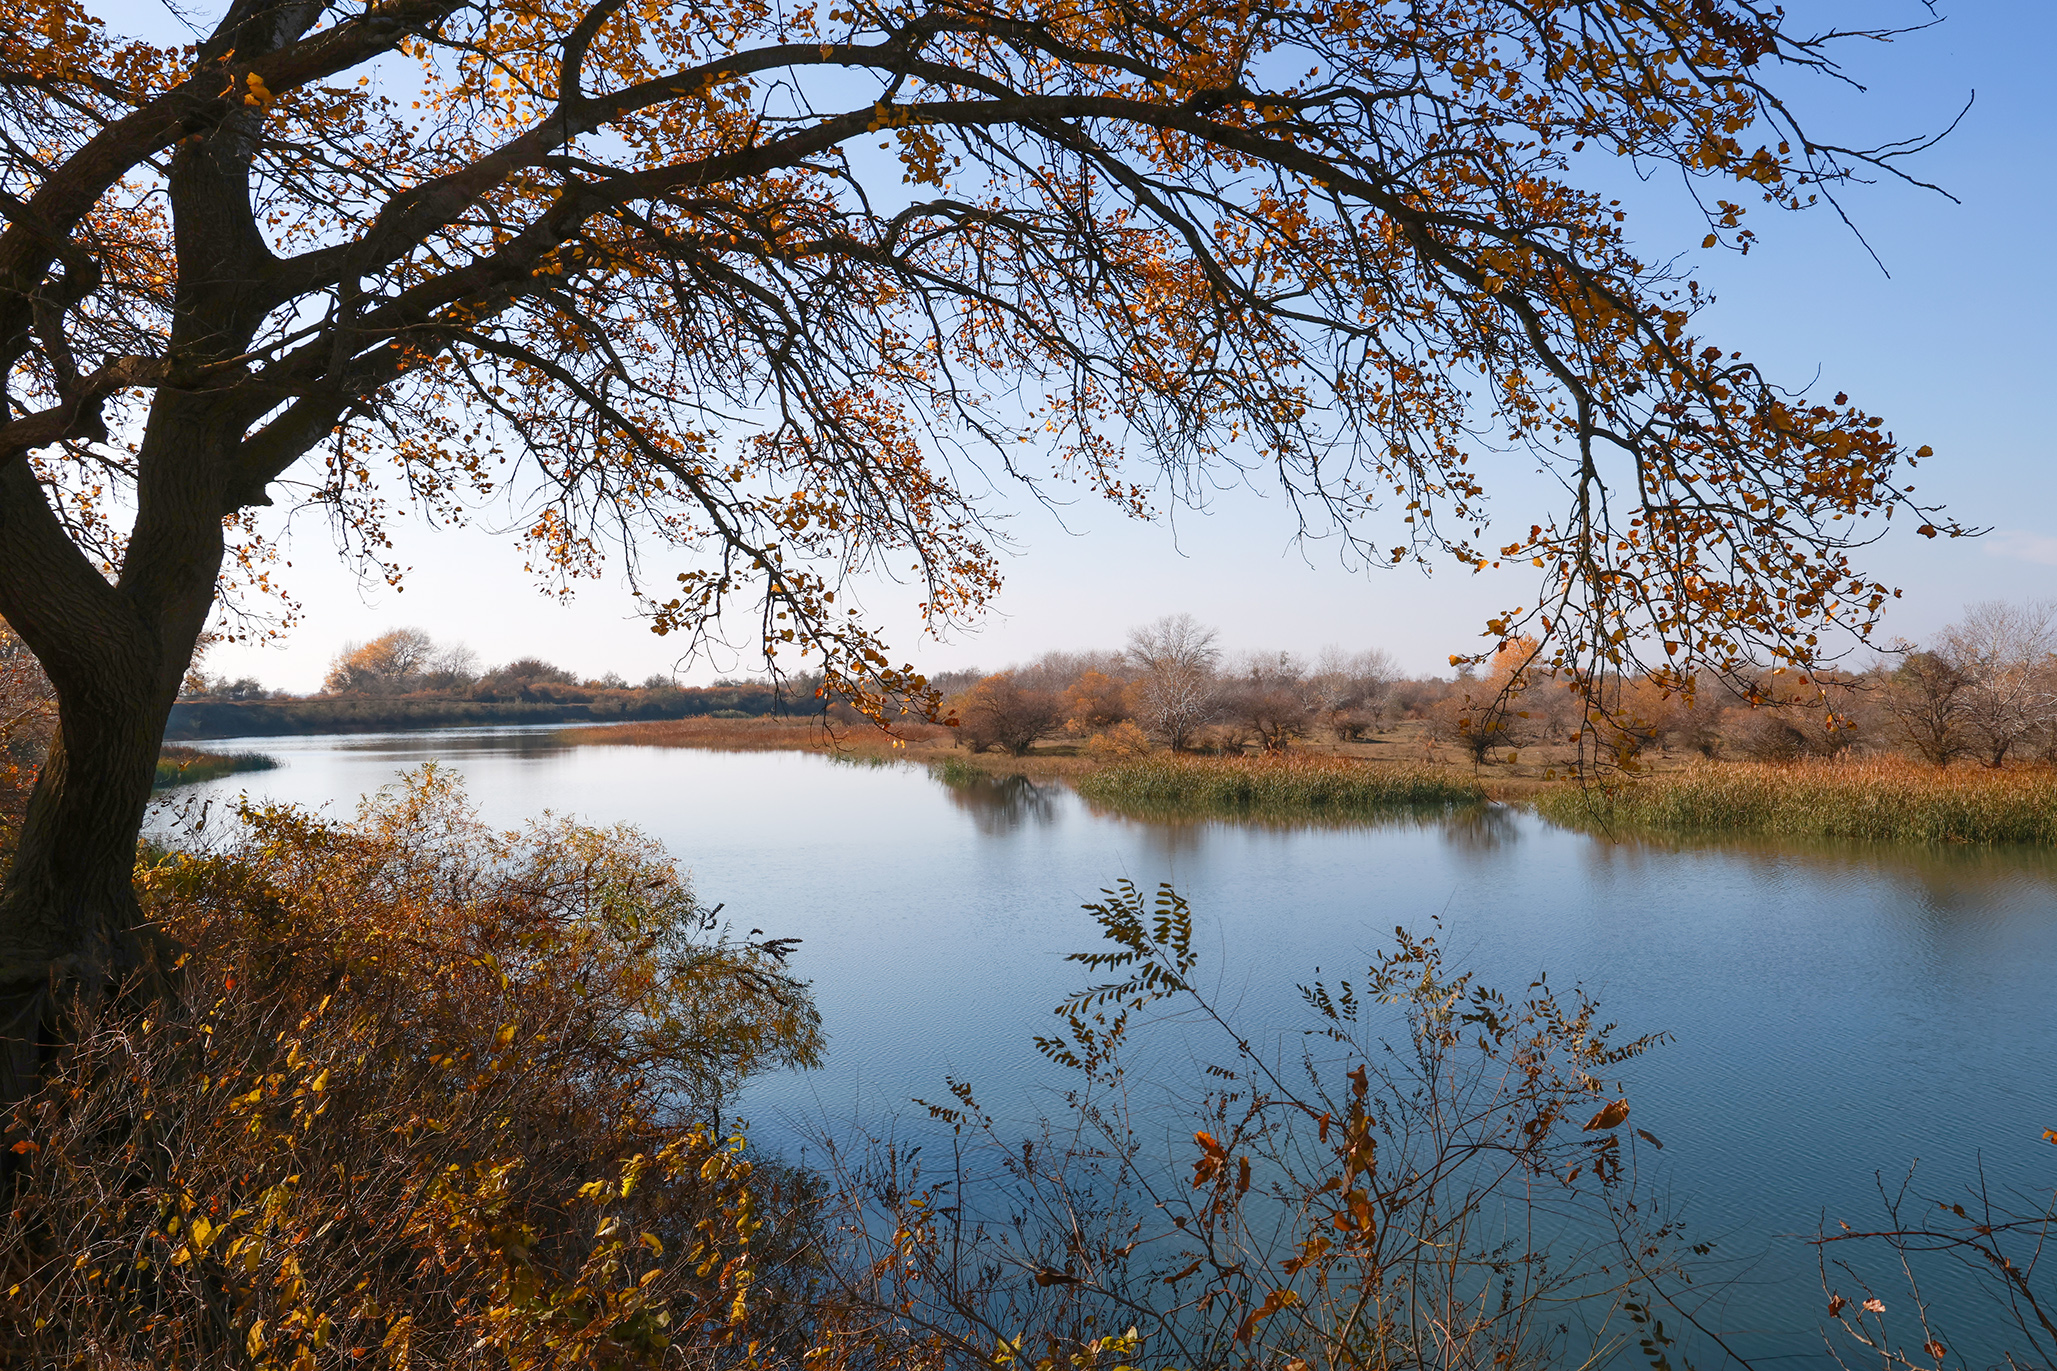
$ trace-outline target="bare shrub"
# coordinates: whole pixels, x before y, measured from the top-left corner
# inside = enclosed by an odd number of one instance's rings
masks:
[[[1027,754],[1035,742],[1057,731],[1065,716],[1065,700],[1051,691],[1024,686],[1011,672],[1001,672],[986,678],[953,701],[960,740],[976,753],[996,747],[1018,756]]]
[[[1380,648],[1354,652],[1332,645],[1323,648],[1307,680],[1316,715],[1338,741],[1353,741],[1383,728],[1399,672],[1391,656]]]
[[[1308,680],[1303,664],[1289,653],[1251,653],[1240,658],[1217,687],[1216,711],[1248,732],[1266,754],[1277,755],[1286,752],[1293,741],[1306,737],[1319,713],[1318,699]]]
[[[930,1111],[955,1131],[954,1162],[931,1174],[901,1155],[836,1156],[840,1252],[829,1269],[864,1278],[846,1289],[845,1310],[871,1309],[864,1352],[1050,1369],[1115,1364],[1186,1367],[1402,1366],[1420,1371],[1582,1364],[1621,1336],[1623,1312],[1677,1272],[1685,1255],[1676,1227],[1657,1217],[1652,1190],[1637,1179],[1637,1136],[1613,1071],[1659,1040],[1620,1041],[1582,993],[1561,998],[1540,981],[1516,1001],[1448,971],[1434,940],[1399,932],[1360,984],[1305,987],[1305,1027],[1276,1052],[1255,1043],[1198,991],[1191,910],[1166,886],[1150,897],[1125,881],[1090,909],[1106,941],[1071,958],[1097,981],[1059,1006],[1060,1027],[1037,1045],[1073,1078],[1068,1112],[1026,1143],[999,1131],[964,1081]],[[1130,1071],[1131,1035],[1158,1016],[1191,1025],[1181,1055],[1201,1036],[1212,1089],[1184,1107],[1191,1132],[1166,1155],[1152,1146],[1162,1105]]]

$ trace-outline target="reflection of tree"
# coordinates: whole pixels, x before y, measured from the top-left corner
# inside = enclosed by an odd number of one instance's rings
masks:
[[[1037,786],[1024,774],[980,774],[956,775],[944,783],[946,791],[955,805],[971,814],[981,833],[990,836],[1005,835],[1030,824],[1040,827],[1050,825],[1056,817],[1056,786]]]
[[[1378,815],[1342,815],[1317,811],[1291,817],[1242,812],[1231,817],[1179,808],[1140,812],[1086,801],[1087,811],[1103,823],[1118,823],[1137,834],[1152,855],[1166,861],[1199,853],[1223,833],[1259,831],[1282,834],[1317,830],[1329,832],[1410,829],[1438,831],[1454,845],[1478,851],[1490,850],[1519,839],[1519,820],[1509,806],[1484,805],[1399,807]]]
[[[1478,852],[1491,851],[1519,840],[1520,828],[1512,808],[1501,804],[1473,804],[1450,809],[1442,817],[1439,827],[1444,841],[1453,847]]]

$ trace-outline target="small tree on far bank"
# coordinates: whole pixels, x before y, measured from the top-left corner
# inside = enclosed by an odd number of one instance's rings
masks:
[[[1490,674],[1482,681],[1459,681],[1459,687],[1434,707],[1431,716],[1431,735],[1461,748],[1477,768],[1492,758],[1493,752],[1515,750],[1535,735],[1528,698],[1534,661],[1540,650],[1536,639],[1524,635],[1508,641],[1492,656]]]
[[[1138,674],[1131,691],[1137,720],[1147,734],[1177,752],[1190,746],[1198,730],[1214,716],[1216,696],[1215,668],[1220,656],[1216,630],[1199,623],[1188,613],[1170,615],[1131,631],[1126,655]]]
[[[1942,768],[1969,749],[1965,728],[1965,677],[1949,661],[1931,651],[1912,651],[1887,679],[1880,703],[1895,736],[1922,759]]]
[[[1963,679],[1960,692],[1962,727],[1984,764],[1998,769],[2014,751],[2057,719],[2057,669],[2052,666],[2052,649],[2057,646],[2057,603],[2042,601],[2019,605],[1989,600],[1969,607],[1962,619],[1942,630],[1935,653]]]
[[[981,681],[954,702],[959,722],[959,739],[977,753],[996,746],[1016,756],[1026,755],[1036,741],[1056,731],[1065,717],[1063,698],[1053,692],[1024,686],[1012,672],[1000,672]]]
[[[418,688],[437,648],[430,634],[420,628],[397,628],[364,643],[346,643],[333,660],[322,686],[325,692],[359,694],[399,694]]]
[[[1340,742],[1354,741],[1383,727],[1399,671],[1391,655],[1382,649],[1370,649],[1352,653],[1332,644],[1322,650],[1307,683],[1317,716]]]
[[[1128,720],[1131,714],[1126,683],[1098,670],[1088,669],[1080,674],[1065,693],[1064,702],[1067,730],[1082,735],[1100,732]]]
[[[1315,722],[1318,704],[1299,660],[1284,652],[1273,654],[1249,654],[1221,686],[1219,711],[1250,732],[1267,755],[1284,754],[1294,741],[1306,737]]]

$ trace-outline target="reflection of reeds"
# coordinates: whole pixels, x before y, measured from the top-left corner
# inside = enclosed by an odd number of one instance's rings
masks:
[[[1322,816],[1343,817],[1422,807],[1480,803],[1487,797],[1477,781],[1430,768],[1362,764],[1332,758],[1292,757],[1277,759],[1201,758],[1160,756],[1108,766],[1073,782],[1081,796],[1098,806],[1134,815],[1201,814],[1282,818]]]
[[[1698,765],[1641,779],[1608,792],[1565,787],[1536,796],[1533,804],[1546,817],[1574,827],[1610,825],[1679,832],[1756,832],[1779,836],[1926,843],[2051,843],[2057,840],[2057,776],[2047,769],[1936,769],[1893,758],[1789,765],[1731,763]]]
[[[990,773],[957,756],[948,756],[930,764],[929,771],[933,778],[945,785],[955,788],[967,787],[990,778]]]

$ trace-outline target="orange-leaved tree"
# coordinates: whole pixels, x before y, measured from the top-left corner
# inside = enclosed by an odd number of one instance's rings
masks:
[[[1674,665],[1729,666],[1766,651],[1805,667],[1827,627],[1863,629],[1889,592],[1848,564],[1872,517],[1907,505],[1895,437],[1855,404],[1805,400],[1697,332],[1692,284],[1629,251],[1618,205],[1572,177],[1581,147],[1677,168],[1702,189],[1711,245],[1747,246],[1746,201],[1794,207],[1896,157],[1811,138],[1771,83],[1835,71],[1836,47],[1753,0],[1018,0],[512,0],[236,0],[205,7],[190,47],[116,37],[82,0],[12,0],[0,18],[0,609],[48,670],[62,713],[0,909],[0,1020],[47,1023],[52,987],[90,990],[149,963],[129,874],[162,724],[222,585],[270,577],[256,509],[280,500],[324,506],[374,567],[393,491],[444,519],[510,494],[543,574],[572,579],[618,551],[661,630],[699,634],[743,596],[771,653],[819,655],[830,688],[927,696],[840,593],[854,571],[914,572],[933,620],[975,613],[998,584],[988,536],[958,458],[1075,478],[1139,512],[1226,467],[1266,471],[1369,561],[1429,555],[1542,567],[1544,601],[1491,625],[1505,636],[1526,616],[1586,665],[1660,642]],[[1480,454],[1528,448],[1565,474],[1572,503],[1506,544],[1484,547]],[[1386,499],[1403,534],[1376,538],[1361,518]]]

